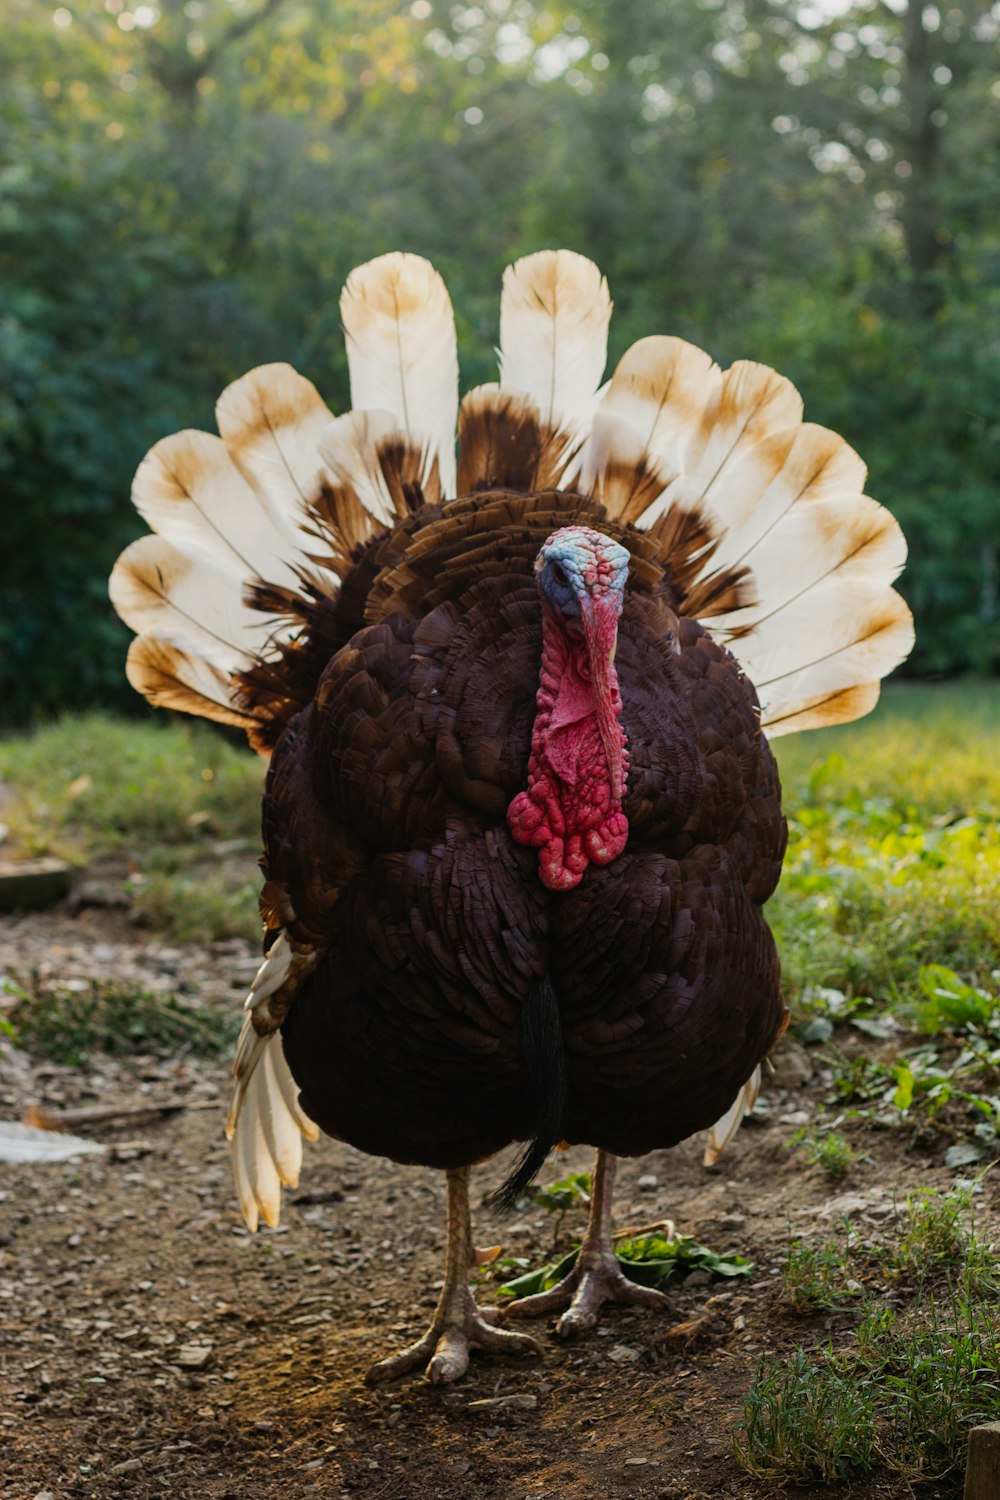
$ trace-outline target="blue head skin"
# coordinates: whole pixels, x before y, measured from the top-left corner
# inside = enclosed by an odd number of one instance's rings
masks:
[[[580,525],[559,529],[549,537],[541,549],[535,567],[541,592],[553,611],[568,621],[580,622],[581,612],[590,617],[596,604],[601,614],[613,613],[615,620],[620,615],[630,556],[627,549],[600,532]]]

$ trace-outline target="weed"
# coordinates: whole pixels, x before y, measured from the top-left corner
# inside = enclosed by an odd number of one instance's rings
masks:
[[[852,1245],[850,1224],[847,1223],[845,1242],[842,1246],[832,1242],[817,1245],[798,1238],[789,1239],[783,1273],[783,1290],[789,1304],[799,1312],[839,1308],[852,1300],[862,1290],[857,1282],[852,1281],[849,1271]]]
[[[259,881],[234,880],[223,874],[201,877],[190,874],[161,871],[151,873],[133,887],[133,916],[140,925],[156,929],[159,934],[176,943],[200,943],[235,937],[259,942],[261,925],[258,909]]]
[[[759,1477],[799,1480],[842,1478],[880,1466],[913,1481],[941,1478],[962,1466],[969,1426],[1000,1418],[1000,1313],[997,1308],[997,1263],[994,1248],[975,1235],[970,1189],[928,1192],[911,1195],[894,1222],[892,1238],[880,1246],[861,1244],[848,1230],[844,1246],[790,1242],[785,1267],[785,1293],[800,1311],[846,1307],[852,1292],[861,1315],[852,1345],[840,1349],[829,1343],[812,1353],[799,1344],[791,1357],[761,1358],[734,1433],[734,1450],[743,1467]],[[896,1286],[894,1305],[865,1294],[855,1278],[876,1271]]]
[[[798,1345],[790,1359],[775,1360],[761,1357],[734,1434],[734,1452],[745,1470],[759,1477],[807,1480],[815,1476],[827,1479],[844,1479],[854,1471],[866,1472],[873,1464],[877,1434],[874,1395],[869,1381],[857,1379],[850,1363],[837,1355],[831,1346],[818,1358],[812,1358]]]
[[[800,1147],[809,1165],[818,1165],[832,1181],[837,1182],[844,1178],[849,1170],[859,1159],[859,1155],[850,1145],[844,1136],[831,1129],[821,1133],[801,1128],[788,1143],[789,1147]]]
[[[180,1047],[205,1055],[218,1055],[232,1048],[241,1016],[221,1007],[217,1010],[188,1004],[168,993],[156,993],[122,982],[91,982],[80,989],[54,988],[31,993],[13,987],[8,980],[7,988],[15,993],[17,1004],[11,1020],[18,1044],[55,1061],[72,1066],[83,1064],[94,1052],[121,1055],[154,1052],[175,1053]]]
[[[939,1478],[962,1466],[969,1427],[1000,1417],[1000,1320],[995,1307],[950,1286],[941,1295],[924,1297],[904,1315],[874,1301],[866,1307],[853,1348],[837,1350],[831,1343],[812,1355],[798,1345],[791,1359],[761,1358],[734,1433],[734,1452],[744,1468],[757,1476],[800,1480],[844,1478],[853,1470],[866,1472],[878,1464],[913,1481]]]

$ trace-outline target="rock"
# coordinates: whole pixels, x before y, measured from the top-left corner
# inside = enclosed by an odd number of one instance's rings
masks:
[[[658,1179],[655,1175],[647,1174],[639,1177],[637,1184],[639,1191],[644,1192],[654,1192],[658,1186]]]
[[[64,898],[70,889],[71,867],[61,860],[47,857],[22,861],[0,860],[0,910],[32,909],[53,904]]]
[[[123,1461],[113,1466],[110,1471],[111,1475],[119,1475],[133,1473],[140,1471],[143,1466],[142,1460],[135,1457]]]
[[[812,1079],[814,1072],[813,1064],[804,1046],[793,1039],[786,1039],[773,1058],[774,1070],[773,1083],[778,1087],[788,1089],[799,1088]]]
[[[620,1344],[613,1347],[608,1353],[607,1358],[612,1361],[619,1364],[634,1364],[640,1359],[640,1350],[630,1346]]]
[[[82,880],[73,890],[69,899],[69,910],[75,914],[84,908],[126,909],[130,907],[131,901],[128,893],[118,881],[98,878]]]
[[[190,1370],[203,1370],[211,1360],[213,1352],[213,1346],[208,1343],[191,1343],[182,1346],[172,1353],[171,1362],[183,1369]]]

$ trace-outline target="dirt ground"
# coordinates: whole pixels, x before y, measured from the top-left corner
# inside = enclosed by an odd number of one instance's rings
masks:
[[[286,1195],[281,1229],[248,1235],[237,1212],[222,1129],[228,1091],[225,1065],[188,1059],[103,1059],[79,1071],[44,1063],[0,1041],[0,1118],[20,1121],[26,1108],[181,1101],[185,1108],[83,1130],[107,1151],[62,1164],[0,1166],[0,1497],[4,1500],[147,1500],[264,1500],[469,1497],[474,1500],[709,1500],[772,1495],[777,1487],[748,1478],[731,1455],[731,1428],[760,1353],[822,1343],[850,1323],[843,1315],[796,1316],[782,1303],[780,1274],[788,1232],[834,1238],[845,1212],[874,1233],[892,1211],[893,1194],[954,1179],[939,1165],[944,1147],[871,1127],[851,1141],[869,1154],[837,1188],[786,1145],[830,1090],[819,1062],[793,1050],[767,1085],[760,1109],[715,1170],[703,1169],[699,1143],[620,1164],[616,1223],[645,1224],[668,1215],[717,1251],[742,1251],[756,1262],[749,1279],[709,1285],[699,1272],[676,1289],[672,1314],[608,1308],[594,1334],[567,1345],[541,1324],[542,1358],[475,1356],[467,1378],[443,1389],[411,1377],[373,1392],[362,1381],[369,1364],[423,1332],[440,1282],[444,1211],[443,1176],[370,1158],[329,1139],[307,1148],[301,1188]],[[87,979],[133,973],[193,996],[229,993],[236,1008],[257,960],[240,942],[181,952],[143,938],[113,909],[0,918],[0,970]],[[473,1199],[478,1240],[539,1261],[549,1258],[555,1221],[539,1209],[502,1223],[477,1204],[503,1174],[498,1161],[475,1173]],[[868,1481],[849,1489],[858,1500],[896,1500],[913,1492],[900,1480]],[[660,1338],[668,1327],[697,1315],[712,1296],[711,1316],[692,1340]],[[542,1180],[589,1167],[589,1152],[577,1149],[552,1161]],[[787,1495],[841,1496],[848,1488],[813,1486]],[[515,1406],[475,1404],[513,1394],[532,1399]],[[579,1214],[561,1225],[563,1245],[582,1224]],[[955,1494],[955,1488],[929,1486],[921,1495]],[[996,1224],[996,1189],[984,1215]]]

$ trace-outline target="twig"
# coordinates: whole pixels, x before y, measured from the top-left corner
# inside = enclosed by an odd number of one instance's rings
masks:
[[[151,1102],[139,1105],[107,1105],[64,1110],[51,1110],[41,1106],[28,1106],[23,1117],[23,1123],[40,1129],[58,1131],[79,1126],[154,1114],[166,1115],[185,1110],[218,1109],[217,1101],[166,1101],[162,1103]]]

